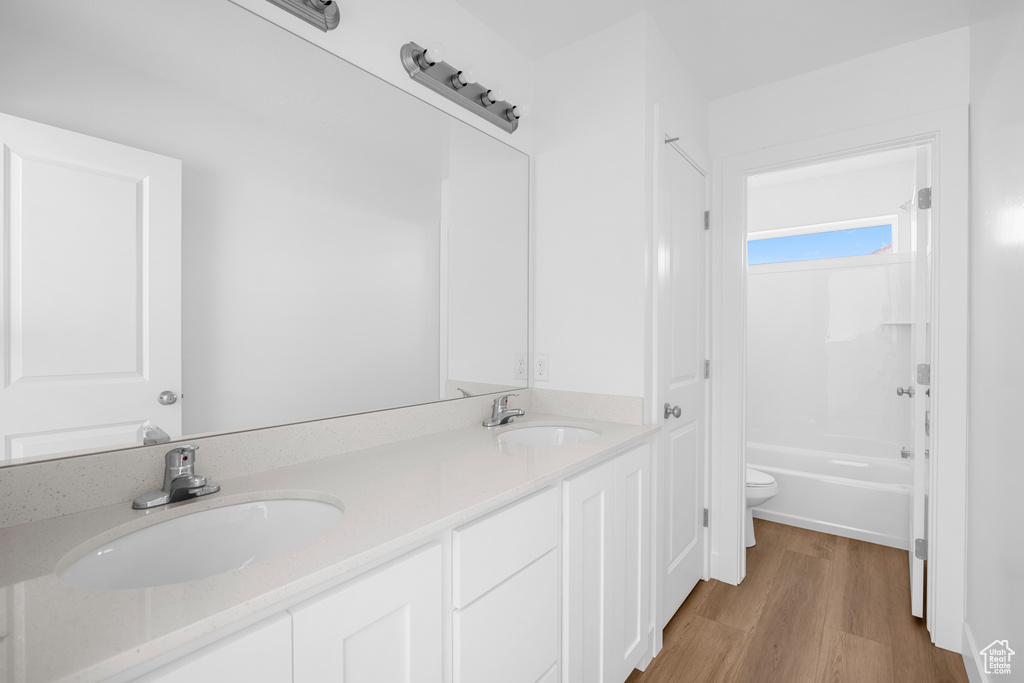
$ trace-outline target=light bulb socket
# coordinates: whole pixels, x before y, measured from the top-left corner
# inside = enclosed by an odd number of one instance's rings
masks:
[[[514,106],[506,108],[505,113],[505,118],[511,122],[517,121],[520,117],[520,114],[517,113],[517,108]]]
[[[416,56],[416,61],[422,69],[427,69],[443,62],[444,58],[444,48],[440,46],[422,48]]]
[[[467,86],[470,82],[468,78],[465,78],[465,73],[462,71],[457,71],[450,79],[452,87],[458,90]]]
[[[480,97],[482,103],[486,106],[490,106],[500,101],[496,97],[493,90],[486,90]]]

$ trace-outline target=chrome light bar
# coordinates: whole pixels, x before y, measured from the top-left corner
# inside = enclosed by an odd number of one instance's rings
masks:
[[[340,20],[340,13],[337,5],[331,0],[267,0],[299,18],[304,20],[325,32],[338,27]]]
[[[509,133],[513,132],[517,129],[521,112],[519,108],[502,99],[498,91],[491,90],[467,78],[465,74],[440,59],[431,59],[427,50],[411,41],[401,47],[400,56],[403,66],[411,78],[469,110]]]

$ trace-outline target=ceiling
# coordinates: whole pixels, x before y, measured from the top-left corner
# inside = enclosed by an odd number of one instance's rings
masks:
[[[455,0],[533,61],[647,9],[710,100],[824,67],[896,45],[969,25],[973,0],[514,0]],[[609,46],[608,56],[614,57],[616,46]]]

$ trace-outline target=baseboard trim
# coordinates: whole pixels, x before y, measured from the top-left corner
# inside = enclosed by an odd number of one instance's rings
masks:
[[[798,516],[757,508],[753,508],[753,517],[770,521],[806,529],[845,537],[895,548],[902,550],[909,550],[907,539],[895,537],[866,530],[813,520]]]
[[[962,651],[961,653],[970,683],[990,683],[989,678],[984,672],[983,662],[979,661],[981,656],[974,640],[973,635],[968,624],[964,621],[962,630],[963,634]]]

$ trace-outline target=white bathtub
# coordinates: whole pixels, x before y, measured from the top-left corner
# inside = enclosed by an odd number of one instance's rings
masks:
[[[903,549],[909,549],[909,515],[912,496],[912,475],[909,462],[865,455],[855,455],[748,442],[746,454],[747,465],[771,474],[779,484],[779,494],[767,503],[754,509],[753,515],[759,518]]]

